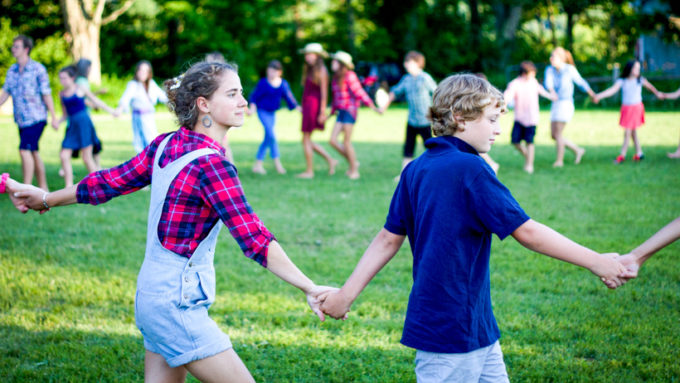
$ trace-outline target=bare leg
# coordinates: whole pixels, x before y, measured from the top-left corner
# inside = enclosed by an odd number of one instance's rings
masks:
[[[312,147],[313,151],[320,155],[325,159],[328,164],[329,168],[329,175],[333,175],[335,172],[335,167],[337,166],[338,162],[338,161],[334,159],[319,145],[313,142],[311,142]]]
[[[245,365],[233,349],[229,349],[216,355],[203,359],[189,363],[185,367],[193,376],[202,382],[206,383],[221,382],[228,383],[232,382],[247,383],[254,383],[255,381]]]
[[[169,366],[163,357],[156,353],[146,350],[145,357],[145,362],[144,379],[145,383],[170,383],[174,382],[181,383],[185,381],[187,374],[187,369],[183,366],[173,368]]]
[[[346,175],[351,179],[358,179],[360,176],[358,169],[359,167],[359,163],[356,158],[356,153],[351,142],[351,138],[353,131],[354,124],[343,124],[344,136],[344,146],[349,164],[349,169]]]
[[[303,132],[303,141],[302,143],[303,147],[303,151],[305,158],[306,164],[306,168],[305,172],[298,174],[297,177],[302,178],[311,178],[314,176],[313,165],[313,144],[311,140],[311,132]]]
[[[562,133],[566,123],[561,122],[553,121],[551,123],[551,137],[555,140],[556,146],[556,160],[553,165],[555,167],[562,167],[564,162],[564,155],[565,145]]]
[[[98,170],[97,164],[96,163],[93,157],[92,150],[93,152],[93,146],[91,145],[89,146],[81,149],[81,153],[83,161],[89,174],[90,174]]]
[[[631,134],[634,145],[635,146],[636,154],[639,156],[643,154],[643,152],[641,148],[641,144],[637,134],[637,130],[632,130]]]
[[[413,158],[411,157],[404,157],[402,161],[402,165],[401,170],[402,172],[403,170],[409,163],[413,161]],[[401,175],[399,175],[394,178],[394,182],[399,182],[400,180],[400,176]],[[400,171],[400,174],[402,173]]]
[[[101,164],[100,154],[98,153],[96,154],[94,154],[93,157],[95,164],[95,171],[98,171],[102,169]]]
[[[256,160],[256,161],[252,169],[253,172],[259,174],[266,174],[266,171],[263,166],[263,160]]]
[[[33,156],[31,151],[27,150],[20,150],[20,155],[22,163],[23,183],[28,184],[32,184],[34,173],[35,165]]]
[[[525,147],[521,143],[516,143],[512,145],[526,158],[527,152]]]
[[[343,130],[343,129],[346,124],[340,122],[336,122],[333,128],[330,139],[329,144],[345,158],[348,162],[350,161],[346,149],[346,147],[339,143],[338,139],[339,135]]]
[[[46,173],[44,164],[40,156],[38,151],[31,152],[33,158],[34,164],[35,174],[38,182],[38,186],[43,190],[48,191],[48,187],[46,177]]]
[[[624,132],[624,140],[621,149],[620,154],[621,158],[626,156],[629,143],[631,136],[631,130],[625,129]]]
[[[535,147],[533,143],[528,143],[526,146],[526,152],[524,170],[525,171],[530,174],[533,174],[534,170]]]
[[[62,167],[64,170],[64,175],[65,187],[71,187],[74,183],[74,179],[71,162],[71,156],[73,151],[71,149],[63,148],[61,149],[60,156]]]
[[[286,169],[283,166],[279,158],[275,158],[273,159],[277,172],[280,174],[284,174],[286,173]]]
[[[670,158],[680,158],[680,142],[676,151],[671,153],[667,153],[667,156]]]

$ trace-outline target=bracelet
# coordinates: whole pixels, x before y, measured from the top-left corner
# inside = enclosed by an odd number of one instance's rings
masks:
[[[2,175],[0,177],[0,194],[5,193],[6,191],[6,182],[9,177],[9,173],[2,173]]]
[[[43,204],[43,205],[47,211],[48,210],[50,209],[50,208],[47,203],[46,198],[46,197],[48,193],[49,192],[44,192],[42,200]]]

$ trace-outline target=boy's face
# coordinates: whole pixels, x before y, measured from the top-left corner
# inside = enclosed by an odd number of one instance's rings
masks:
[[[499,121],[502,109],[493,103],[484,108],[481,116],[475,120],[471,121],[459,121],[459,126],[464,128],[455,132],[454,136],[466,142],[480,153],[485,153],[489,151],[496,138],[501,132]]]
[[[404,62],[404,67],[408,74],[414,75],[418,74],[421,70],[420,66],[418,64],[415,60],[409,60]]]

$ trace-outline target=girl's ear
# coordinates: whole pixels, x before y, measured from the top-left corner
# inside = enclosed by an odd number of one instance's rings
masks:
[[[196,104],[199,110],[200,111],[204,113],[208,113],[210,112],[208,103],[209,104],[208,100],[204,97],[201,96],[196,99]]]

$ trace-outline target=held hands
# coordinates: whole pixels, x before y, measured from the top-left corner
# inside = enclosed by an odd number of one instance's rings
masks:
[[[319,318],[323,322],[325,319],[324,311],[322,311],[321,307],[324,302],[326,295],[333,292],[338,290],[337,288],[326,286],[314,286],[313,288],[306,292],[307,302],[311,309]]]
[[[353,302],[341,289],[337,289],[334,291],[323,294],[320,298],[323,302],[321,309],[326,314],[337,320],[338,319],[345,320]]]
[[[31,185],[22,184],[10,178],[8,179],[6,184],[7,192],[13,204],[20,212],[25,213],[32,209],[42,213],[47,211],[42,202],[42,197],[45,191],[35,186]]]
[[[594,264],[590,267],[590,271],[599,277],[602,282],[610,289],[614,289],[625,284],[630,277],[627,277],[628,273],[626,267],[620,261],[619,254],[615,253],[604,253],[596,255],[597,259]]]
[[[630,279],[636,278],[638,276],[638,272],[642,264],[642,262],[636,255],[632,253],[628,253],[618,258],[618,261],[626,267],[625,278]]]

